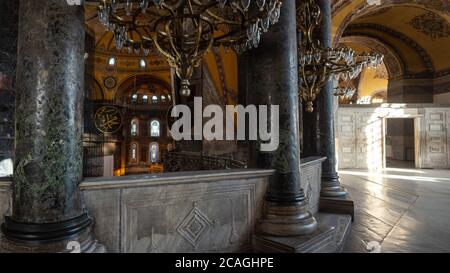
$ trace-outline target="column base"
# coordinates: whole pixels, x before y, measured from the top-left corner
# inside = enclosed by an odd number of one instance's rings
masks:
[[[332,186],[330,187],[326,187],[321,189],[321,196],[324,197],[328,197],[335,198],[344,197],[348,195],[348,193],[346,189],[344,187],[340,186]]]
[[[277,237],[261,235],[254,236],[253,241],[253,248],[256,253],[335,253],[342,252],[343,248],[347,241],[348,236],[351,230],[351,219],[349,215],[343,215],[319,213],[314,215],[319,223],[318,229],[314,232],[308,235],[289,237]]]
[[[323,212],[341,214],[346,214],[351,216],[353,222],[354,220],[354,203],[349,194],[348,193],[344,196],[338,197],[331,197],[321,196],[320,199],[319,207],[319,211]]]
[[[266,201],[264,205],[263,214],[258,227],[258,233],[267,235],[278,236],[295,236],[311,234],[317,230],[318,224],[316,220],[307,208],[307,204],[303,202],[291,205],[287,205]]]
[[[0,238],[0,252],[5,253],[97,253],[101,253],[106,252],[105,247],[96,241],[92,229],[92,219],[86,213],[76,218],[66,221],[56,223],[36,224],[23,223],[17,222],[10,217],[5,217],[5,222],[2,226],[2,235]]]
[[[337,198],[341,198],[346,197],[348,193],[346,189],[342,187],[337,174],[333,174],[335,175],[322,175],[321,184],[321,196],[326,197]]]
[[[37,244],[34,242],[20,242],[11,240],[2,235],[0,238],[0,253],[105,253],[107,252],[106,248],[95,240],[93,234],[90,229],[80,235],[67,240]]]

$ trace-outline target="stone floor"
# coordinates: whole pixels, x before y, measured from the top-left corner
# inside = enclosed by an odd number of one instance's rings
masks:
[[[341,180],[348,190],[355,203],[355,222],[344,252],[450,252],[450,170],[426,170],[389,168],[382,172],[378,173],[361,170],[340,170]]]

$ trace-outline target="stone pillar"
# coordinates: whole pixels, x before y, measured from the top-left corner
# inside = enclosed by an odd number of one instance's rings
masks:
[[[16,108],[15,153],[12,204],[12,215],[5,218],[5,222],[2,226],[2,231],[5,237],[2,241],[2,251],[11,252],[65,252],[70,241],[78,241],[81,252],[102,251],[95,242],[91,228],[92,219],[88,215],[83,205],[81,193],[78,186],[82,179],[82,156],[84,65],[84,5],[69,5],[67,1],[55,0],[20,0],[18,48]]]
[[[256,105],[279,105],[279,148],[271,152],[261,152],[255,144],[250,155],[255,157],[258,168],[275,169],[276,173],[270,178],[268,191],[265,200],[263,216],[259,225],[259,231],[264,234],[279,236],[292,236],[309,234],[315,231],[317,227],[317,222],[309,211],[304,192],[300,184],[300,160],[299,137],[298,71],[296,25],[295,1],[284,1],[281,11],[280,21],[270,29],[268,33],[263,34],[261,42],[258,48],[249,51],[248,68],[248,103]]]
[[[320,143],[319,148],[319,156],[327,157],[322,166],[321,201],[320,206],[322,211],[351,214],[353,217],[353,203],[349,197],[347,191],[341,186],[339,177],[336,168],[336,155],[334,117],[335,110],[334,103],[335,99],[333,93],[334,86],[332,81],[328,81],[322,89],[317,99],[317,113],[319,121],[319,134],[318,138]],[[332,24],[331,1],[327,0],[317,0],[322,12],[323,18],[319,36],[323,47],[332,47]]]
[[[318,107],[319,123],[320,155],[328,158],[322,165],[322,176],[321,195],[325,197],[336,197],[348,195],[344,188],[340,186],[339,177],[336,170],[335,133],[334,130],[334,99],[333,90],[334,86],[332,81],[328,81],[322,89],[318,97]],[[332,33],[331,10],[331,2],[328,0],[318,0],[323,16],[320,34],[322,44],[326,47],[332,47]]]

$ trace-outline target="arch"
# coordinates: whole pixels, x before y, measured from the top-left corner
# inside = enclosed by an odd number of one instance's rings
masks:
[[[133,118],[130,123],[130,133],[132,137],[138,137],[140,134],[139,127],[139,119],[137,118]]]
[[[147,74],[135,74],[126,78],[119,83],[117,90],[116,99],[116,104],[121,105],[126,104],[127,100],[126,97],[130,90],[134,90],[135,84],[137,88],[142,85],[152,85],[156,89],[165,91],[168,95],[172,90],[171,85],[164,80],[155,76]]]
[[[139,162],[138,158],[139,154],[139,144],[136,142],[132,142],[130,145],[130,149],[129,162],[133,164],[137,164]]]
[[[105,100],[104,91],[102,87],[95,77],[89,74],[85,74],[85,98],[92,100],[98,101]]]
[[[400,32],[382,25],[367,23],[362,24],[351,24],[347,30],[350,34],[355,33],[363,35],[365,29],[371,29],[389,36],[393,38],[401,41],[410,48],[418,55],[427,71],[431,73],[435,71],[432,57],[429,54],[426,49],[421,46],[416,41]],[[384,40],[380,37],[376,37],[379,39],[384,41],[382,43],[389,44],[386,40]]]
[[[376,37],[374,37],[364,34],[355,35],[351,34],[351,35],[341,38],[340,42],[345,44],[352,43],[359,44],[369,48],[374,51],[380,53],[384,55],[384,62],[388,71],[389,79],[394,79],[402,76],[407,73],[407,68],[404,60],[396,50],[390,45],[385,41],[383,41]]]
[[[157,142],[154,142],[150,143],[149,151],[149,155],[150,163],[158,163],[160,161],[159,158],[160,151],[159,150],[159,144]]]
[[[439,3],[427,0],[416,0],[415,3],[411,3],[411,0],[382,0],[380,5],[376,5],[370,4],[365,0],[363,0],[356,8],[352,9],[350,13],[346,15],[338,27],[336,33],[334,37],[334,44],[337,45],[345,30],[349,25],[352,22],[370,13],[377,12],[386,8],[393,7],[398,7],[405,6],[422,8],[422,9],[436,13],[450,22],[450,3],[443,1]],[[342,0],[340,1],[336,1],[333,5],[332,12],[333,12],[332,16],[336,16],[340,12],[348,5],[354,0]]]
[[[150,121],[150,136],[153,137],[160,137],[161,135],[161,125],[159,121],[155,119]]]

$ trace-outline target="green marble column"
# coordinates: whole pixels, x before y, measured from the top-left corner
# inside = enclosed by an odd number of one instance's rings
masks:
[[[253,158],[249,161],[257,163],[257,167],[277,170],[274,176],[270,178],[268,191],[266,196],[262,220],[259,226],[261,233],[278,236],[292,236],[308,234],[314,232],[317,227],[317,222],[308,210],[308,206],[304,191],[300,183],[300,151],[299,126],[297,41],[295,1],[284,1],[279,22],[272,27],[269,32],[263,35],[259,47],[248,52],[248,86],[247,103],[257,105],[279,105],[279,148],[271,152],[259,151],[257,147],[253,148],[251,154]]]
[[[319,135],[317,138],[319,141],[319,155],[327,157],[322,166],[322,175],[321,196],[328,197],[345,197],[347,194],[346,190],[340,185],[339,177],[336,168],[336,148],[335,144],[334,115],[334,102],[335,98],[333,94],[333,90],[334,86],[332,81],[328,81],[322,89],[317,99],[318,108],[317,112],[319,116]],[[319,35],[322,45],[326,47],[332,47],[332,25],[331,2],[327,0],[316,0],[320,7],[323,17]]]
[[[92,219],[86,213],[78,186],[82,179],[82,157],[84,58],[85,35],[84,28],[84,5],[69,5],[67,1],[55,0],[20,0],[17,73],[15,152],[12,204],[12,215],[6,218],[1,230],[6,238],[2,245],[5,251],[48,252],[57,252],[66,251],[66,244],[70,241],[79,241],[82,251],[91,251],[96,247],[91,230]]]

